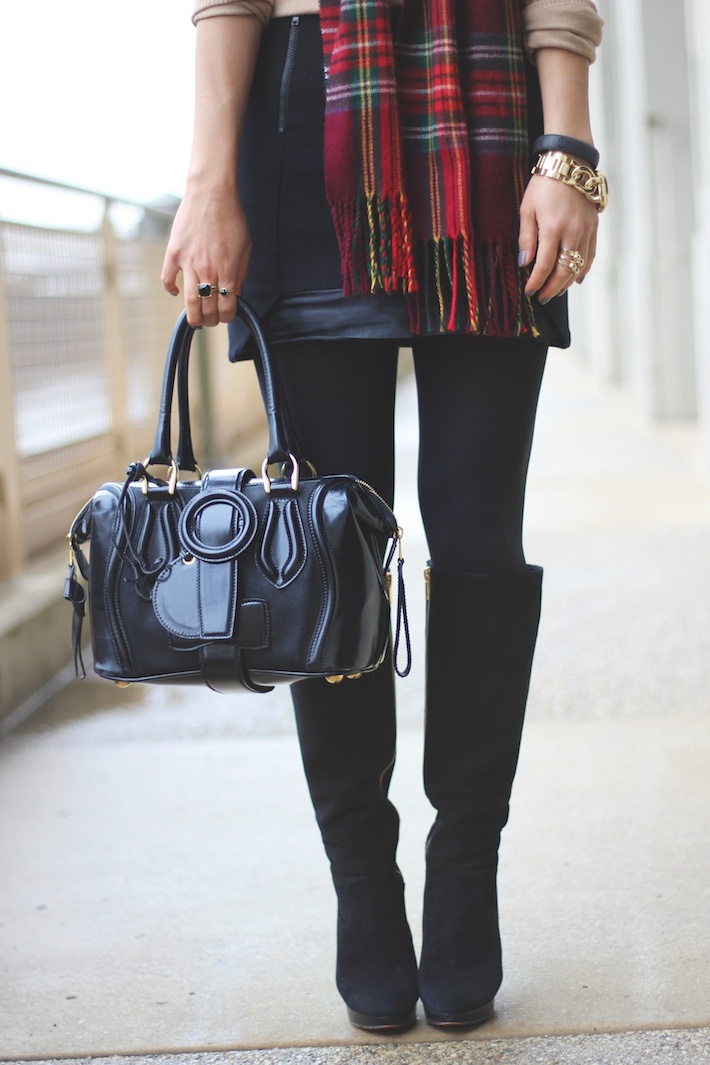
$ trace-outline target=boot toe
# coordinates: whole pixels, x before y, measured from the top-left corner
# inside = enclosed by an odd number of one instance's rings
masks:
[[[416,1021],[416,1012],[415,1007],[398,1012],[383,1015],[371,1014],[358,1011],[348,1006],[347,1012],[350,1023],[354,1026],[367,1031],[401,1031],[413,1026]]]
[[[438,1027],[472,1027],[483,1023],[492,1017],[494,1013],[494,999],[479,1006],[457,1011],[444,1011],[432,1009],[425,1004],[425,1013],[427,1024]]]

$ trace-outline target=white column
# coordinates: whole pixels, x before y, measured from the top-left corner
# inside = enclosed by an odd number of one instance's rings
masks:
[[[710,297],[710,128],[707,121],[710,110],[710,65],[707,60],[710,47],[710,5],[707,0],[686,0],[687,38],[691,109],[695,220],[692,247],[692,265],[691,290],[694,299],[695,357],[698,386],[698,403],[703,449],[703,462],[706,474],[710,477],[710,345],[708,324]]]
[[[617,115],[614,101],[613,76],[618,48],[614,22],[607,12],[610,0],[599,0],[597,6],[605,22],[603,43],[590,70],[590,105],[594,138],[600,153],[600,168],[607,176],[611,188],[610,204],[601,217],[596,258],[593,268],[581,287],[572,286],[570,294],[570,313],[574,352],[579,353],[601,381],[618,384],[622,378],[622,355],[619,325],[618,284],[619,201],[617,193],[618,150]]]
[[[619,200],[619,298],[622,365],[641,413],[654,418],[689,418],[695,415],[696,399],[691,256],[693,221],[693,192],[690,165],[689,104],[686,71],[686,46],[683,8],[660,0],[625,0],[606,9],[619,45],[616,52],[613,91],[618,111],[618,150],[616,195]]]

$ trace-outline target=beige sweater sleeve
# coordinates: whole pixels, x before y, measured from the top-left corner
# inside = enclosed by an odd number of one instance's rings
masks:
[[[580,54],[592,62],[601,39],[602,21],[592,0],[523,0],[523,26],[526,48],[531,57],[541,47],[557,47]],[[255,15],[265,26],[272,17],[300,14],[318,13],[318,0],[194,0],[193,23],[203,18],[225,15]]]
[[[523,0],[523,25],[526,49],[533,59],[536,51],[544,47],[560,48],[580,55],[593,62],[596,56],[596,49],[601,42],[603,22],[591,0]]]

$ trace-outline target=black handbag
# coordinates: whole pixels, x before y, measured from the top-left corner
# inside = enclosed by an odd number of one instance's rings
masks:
[[[242,299],[237,312],[254,337],[261,367],[270,446],[259,478],[249,469],[214,470],[196,480],[179,481],[179,471],[199,473],[192,446],[187,380],[192,330],[183,312],[174,330],[167,355],[156,436],[149,459],[129,465],[125,483],[105,483],[76,517],[69,532],[70,560],[64,595],[74,606],[73,644],[77,673],[85,674],[81,653],[81,629],[86,593],[76,576],[76,565],[88,584],[94,669],[101,676],[123,685],[135,682],[205,683],[214,690],[270,691],[275,683],[320,676],[333,683],[377,669],[384,659],[390,638],[389,567],[399,546],[396,660],[401,630],[405,635],[406,659],[400,675],[409,673],[411,657],[402,572],[401,531],[389,506],[365,483],[349,474],[320,477],[298,453],[260,323]],[[171,412],[177,378],[180,441],[174,457],[171,442]],[[154,465],[170,468],[166,481],[149,472]],[[90,540],[90,563],[81,549]],[[278,476],[270,479],[269,468],[278,465]],[[383,565],[386,541],[392,541]]]

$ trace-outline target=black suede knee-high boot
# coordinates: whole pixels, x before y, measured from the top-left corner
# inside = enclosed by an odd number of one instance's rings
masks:
[[[417,967],[404,904],[404,884],[395,859],[400,819],[387,795],[395,758],[396,727],[392,662],[389,654],[378,670],[357,680],[344,680],[335,686],[320,680],[299,682],[292,687],[300,743],[309,789],[328,858],[338,899],[338,940],[336,982],[352,1023],[365,1029],[398,1029],[413,1024],[418,993]]]
[[[428,613],[425,766],[425,791],[438,813],[427,840],[427,865],[420,978],[420,992],[428,1022],[437,1025],[472,1025],[491,1017],[494,997],[502,980],[501,947],[498,920],[496,880],[499,837],[508,817],[509,799],[516,768],[540,612],[542,569],[527,566],[523,571],[487,574],[452,573],[431,569]]]

